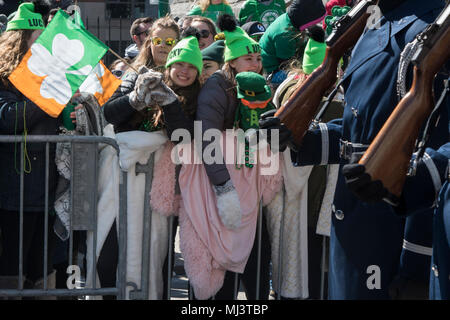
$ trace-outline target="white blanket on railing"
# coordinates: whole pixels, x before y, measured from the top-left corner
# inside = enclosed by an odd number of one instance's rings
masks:
[[[135,283],[139,290],[141,285],[143,218],[145,193],[145,173],[136,174],[136,163],[146,164],[151,153],[156,152],[154,164],[159,160],[167,139],[166,135],[161,131],[151,133],[139,131],[133,131],[114,134],[112,127],[106,126],[104,136],[114,138],[118,142],[120,150],[120,160],[115,150],[112,146],[107,146],[100,152],[99,177],[98,228],[96,248],[96,258],[98,259],[103,245],[114,221],[119,228],[119,182],[121,170],[127,172],[127,230],[126,281]],[[163,292],[163,279],[162,272],[164,260],[167,254],[168,246],[168,218],[152,210],[149,280],[149,299],[161,299]],[[86,288],[90,288],[93,284],[92,267],[93,233],[88,231],[87,242],[87,271]],[[129,299],[129,292],[134,288],[127,285],[126,298]],[[100,287],[99,279],[97,274],[96,287]]]
[[[282,296],[288,298],[300,298],[304,299],[309,297],[308,266],[308,182],[313,166],[306,166],[294,167],[291,162],[290,151],[288,148],[284,153],[283,177],[285,194],[284,220],[282,234],[282,244],[280,248],[280,233],[282,218],[283,190],[277,194],[273,201],[267,207],[267,219],[272,251],[272,286],[275,291],[281,291]],[[331,221],[331,204],[333,200],[337,178],[338,165],[331,165],[328,173],[326,189],[321,207],[316,233],[329,236]],[[279,260],[280,249],[281,249],[281,271]],[[278,277],[280,270],[281,272],[280,282]]]

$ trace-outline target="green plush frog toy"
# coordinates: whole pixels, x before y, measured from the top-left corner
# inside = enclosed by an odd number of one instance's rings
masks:
[[[237,97],[240,101],[236,110],[234,127],[242,129],[243,131],[247,133],[249,129],[259,129],[259,121],[260,115],[270,110],[275,109],[275,107],[271,101],[272,97],[272,93],[270,88],[267,84],[265,79],[262,75],[252,72],[241,72],[236,75],[237,91]],[[254,163],[254,156],[255,152],[254,148],[250,148],[249,143],[245,140],[245,166],[252,168]]]

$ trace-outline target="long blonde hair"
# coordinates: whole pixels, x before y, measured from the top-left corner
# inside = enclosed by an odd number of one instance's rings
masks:
[[[2,33],[0,37],[0,79],[4,86],[8,87],[11,85],[8,79],[9,76],[17,67],[28,50],[28,42],[34,30],[13,30]]]
[[[203,14],[211,4],[211,0],[199,0],[198,5],[201,8],[202,12]],[[226,5],[230,5],[229,4],[227,0],[222,0],[222,4]]]
[[[179,25],[169,16],[165,16],[154,21],[149,31],[149,35],[146,38],[142,46],[138,55],[132,65],[136,69],[144,65],[149,68],[155,68],[156,66],[154,62],[154,59],[152,55],[151,48],[151,38],[153,33],[157,28],[172,29],[176,34],[178,39],[180,35]]]

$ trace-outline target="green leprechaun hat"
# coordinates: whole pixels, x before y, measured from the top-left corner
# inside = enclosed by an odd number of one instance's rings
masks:
[[[15,30],[21,30],[25,29],[36,30],[43,30],[45,27],[43,16],[49,13],[50,7],[44,2],[37,1],[35,2],[30,2],[22,3],[19,7],[12,20],[8,22],[7,26],[6,31]]]
[[[237,26],[235,18],[228,14],[224,14],[218,17],[217,24],[220,30],[224,33],[225,37],[225,42],[224,61],[226,62],[240,57],[241,56],[253,53],[259,53],[261,49],[258,43],[253,39],[241,28]]]
[[[241,72],[236,75],[237,89],[237,97],[240,99],[244,99],[248,101],[265,101],[271,98],[272,95],[270,87],[267,84],[265,78],[261,75],[257,73],[253,72]]]

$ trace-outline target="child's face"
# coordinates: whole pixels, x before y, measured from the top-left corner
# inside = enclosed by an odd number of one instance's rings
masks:
[[[193,84],[197,76],[198,72],[197,68],[193,65],[189,63],[183,62],[177,62],[171,65],[169,75],[174,84],[180,87],[185,87],[189,86]]]
[[[220,69],[220,66],[218,62],[210,60],[203,60],[203,68],[201,78],[202,82],[204,82],[216,71]]]
[[[262,63],[261,54],[259,53],[253,53],[242,56],[241,56],[231,61],[230,60],[230,65],[234,70],[235,68],[236,73],[245,72],[253,72],[257,73],[261,72],[262,68]]]

